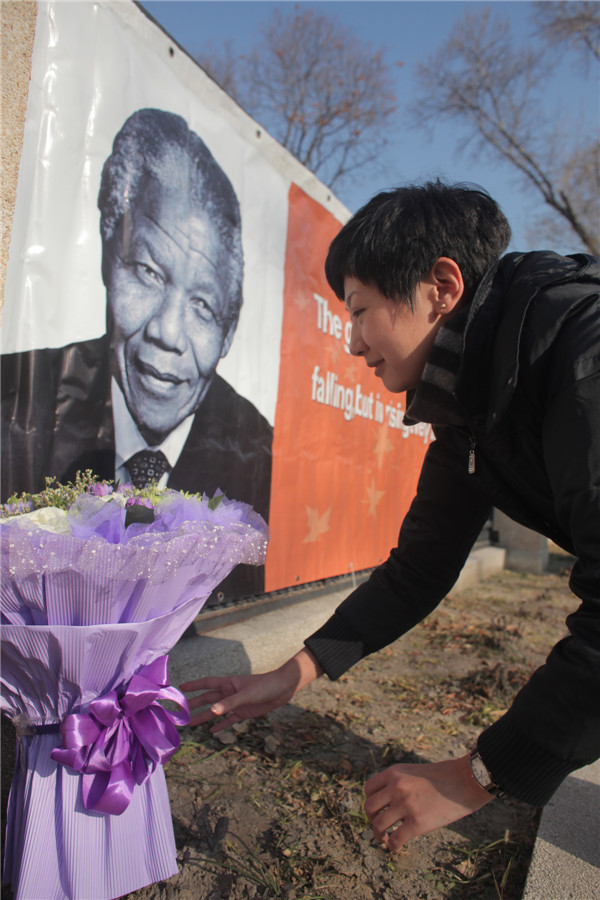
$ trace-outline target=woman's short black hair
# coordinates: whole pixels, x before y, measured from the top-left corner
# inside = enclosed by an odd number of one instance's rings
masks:
[[[498,204],[481,188],[465,184],[447,185],[438,180],[421,185],[410,185],[376,195],[347,222],[331,243],[325,265],[326,278],[339,299],[344,299],[344,278],[350,277],[376,287],[383,296],[412,307],[417,286],[431,270],[437,258],[447,257],[455,261],[461,270],[465,286],[465,297],[470,300],[484,274],[500,257],[507,247],[511,236],[510,227]]]

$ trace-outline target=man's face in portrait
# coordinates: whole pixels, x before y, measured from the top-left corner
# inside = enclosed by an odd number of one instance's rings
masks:
[[[107,293],[115,374],[133,418],[145,439],[151,444],[157,444],[199,406],[208,388],[218,362],[229,350],[237,322],[229,295],[228,261],[225,248],[216,228],[202,208],[193,207],[190,196],[147,174],[142,178],[135,202],[130,205],[108,258],[107,275]]]

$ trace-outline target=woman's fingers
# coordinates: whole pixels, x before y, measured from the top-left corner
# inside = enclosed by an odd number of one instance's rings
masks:
[[[367,781],[365,787],[365,792],[367,797],[377,794],[387,783],[388,779],[388,773],[386,769],[370,777]]]
[[[190,692],[210,690],[220,688],[223,683],[226,679],[219,677],[204,677],[199,679],[187,682],[180,685],[180,690],[186,693]]]
[[[371,822],[374,834],[378,840],[387,842],[387,837],[390,829],[397,828],[402,822],[401,814],[395,809],[388,807],[378,814]]]
[[[215,714],[208,708],[199,714],[191,718],[189,725],[194,726],[204,724],[210,721],[215,718]]]
[[[220,731],[236,721],[240,721],[242,717],[236,714],[235,718],[229,718],[236,708],[244,704],[244,698],[241,691],[226,697],[219,691],[210,691],[189,699],[189,708],[207,707],[190,721],[190,725],[204,724],[219,716],[229,715],[227,719],[217,724],[211,731]]]
[[[375,836],[386,843],[391,851],[396,851],[413,838],[449,824],[478,809],[493,799],[473,778],[470,767],[469,755],[460,758],[433,763],[395,765],[377,774],[368,780],[366,788],[365,812],[372,824]]]
[[[403,848],[409,841],[423,833],[412,819],[401,822],[396,829],[389,833],[387,839],[388,846],[391,852],[397,852]]]
[[[191,710],[202,706],[209,706],[221,699],[221,694],[217,692],[207,692],[209,693],[197,695],[188,699],[188,705]]]

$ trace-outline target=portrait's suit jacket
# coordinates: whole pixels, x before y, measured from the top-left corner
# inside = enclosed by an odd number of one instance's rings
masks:
[[[110,384],[109,339],[105,337],[63,347],[2,355],[2,464],[1,468],[2,502],[14,491],[38,492],[45,487],[45,475],[55,476],[61,482],[72,480],[78,470],[92,469],[101,478],[114,479],[115,465],[114,436]],[[212,495],[219,489],[230,498],[248,503],[268,521],[271,474],[272,427],[254,406],[216,374],[194,420],[181,454],[169,477],[168,488]],[[233,598],[260,593],[264,590],[264,567],[238,566],[206,605],[213,606]]]

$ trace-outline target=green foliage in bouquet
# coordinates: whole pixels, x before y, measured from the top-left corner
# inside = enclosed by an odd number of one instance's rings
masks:
[[[135,488],[132,484],[119,484],[109,480],[102,480],[89,469],[83,472],[78,471],[73,482],[62,484],[51,476],[46,476],[46,488],[39,493],[15,492],[0,508],[0,519],[23,514],[37,509],[51,507],[68,511],[76,499],[82,494],[91,493],[100,496],[118,492],[126,495],[141,504],[154,507],[164,491],[154,483],[142,489]],[[216,510],[223,498],[224,494],[217,494],[208,501],[209,509]],[[202,495],[181,491],[182,497],[200,499]]]

